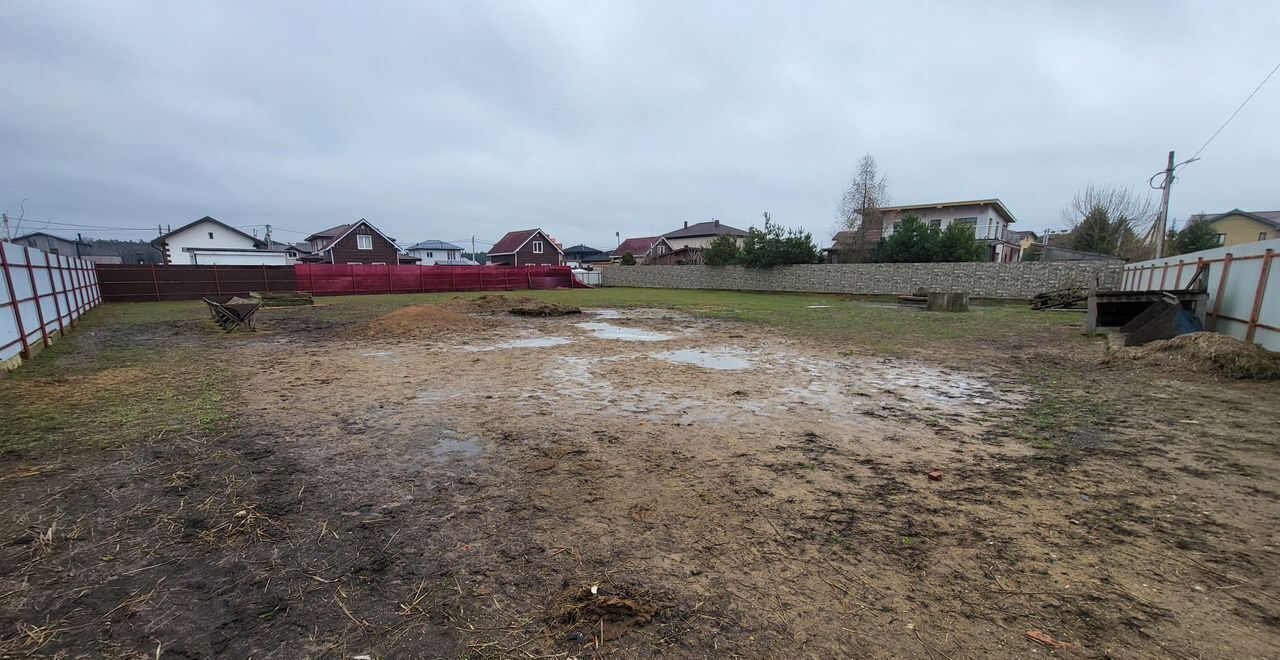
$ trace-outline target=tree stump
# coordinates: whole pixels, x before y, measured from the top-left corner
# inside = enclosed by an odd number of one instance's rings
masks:
[[[930,292],[928,295],[927,305],[926,310],[931,311],[960,312],[965,312],[969,311],[969,294],[966,292]]]

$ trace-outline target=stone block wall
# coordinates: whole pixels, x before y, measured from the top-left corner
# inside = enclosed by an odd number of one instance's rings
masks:
[[[604,286],[856,294],[861,295],[908,295],[918,290],[967,292],[974,298],[1010,299],[1029,299],[1039,292],[1075,285],[1086,286],[1096,274],[1103,288],[1113,288],[1119,285],[1122,265],[1102,262],[1044,262],[984,263],[852,264],[814,264],[758,269],[735,266],[610,266],[602,269]]]

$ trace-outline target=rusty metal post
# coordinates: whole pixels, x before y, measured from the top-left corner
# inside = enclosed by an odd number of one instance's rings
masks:
[[[31,261],[30,248],[23,245],[23,253],[29,281],[32,289],[32,294],[37,313],[37,318],[40,325],[41,342],[43,346],[49,346],[51,342],[48,334],[47,325],[44,318],[38,287],[34,274],[34,269]]]
[[[153,281],[153,285],[156,299],[157,302],[161,301],[160,290],[158,284],[158,277],[157,279],[155,264],[151,264],[151,273]]]
[[[48,254],[46,257],[46,271],[49,277],[58,324],[58,328],[60,336],[65,335],[65,327],[63,322],[59,288],[58,284],[62,282],[61,269],[61,255],[52,255],[55,259],[58,265],[58,283],[54,283],[53,271],[52,267],[48,266]]]
[[[1223,268],[1215,295],[1213,309],[1213,324],[1207,328],[1211,331],[1216,331],[1220,316],[1220,312],[1233,257],[1232,253],[1227,253],[1224,258],[1223,263]]]
[[[1251,313],[1248,323],[1245,339],[1246,343],[1252,343],[1258,325],[1271,265],[1275,253],[1274,249],[1267,249],[1264,255]]]
[[[21,350],[20,354],[23,359],[31,359],[31,352],[27,335],[15,289],[13,285],[12,272],[7,257],[7,251],[4,247],[4,243],[0,241],[0,269],[3,273],[15,321],[20,337]]]

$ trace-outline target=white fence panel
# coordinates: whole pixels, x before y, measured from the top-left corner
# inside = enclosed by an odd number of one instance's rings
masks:
[[[101,301],[94,265],[88,261],[50,254],[15,244],[0,242],[0,363],[7,368],[15,367],[75,324],[81,315]]]
[[[1207,320],[1209,329],[1257,344],[1272,351],[1280,351],[1280,266],[1275,263],[1280,252],[1280,239],[1242,244],[1125,265],[1121,290],[1136,291],[1184,288],[1188,285],[1199,267],[1206,267],[1209,298]]]

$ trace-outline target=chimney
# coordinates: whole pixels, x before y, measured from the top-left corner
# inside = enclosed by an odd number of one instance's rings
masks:
[[[720,223],[721,222],[717,219],[714,219],[714,226],[719,227]]]
[[[684,221],[684,228],[688,228],[688,221]]]

